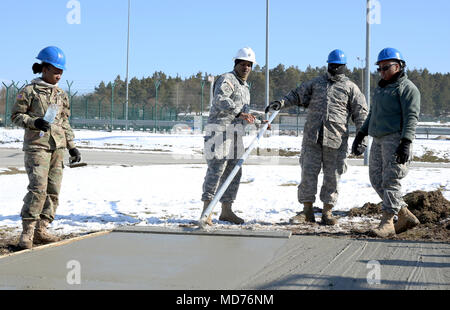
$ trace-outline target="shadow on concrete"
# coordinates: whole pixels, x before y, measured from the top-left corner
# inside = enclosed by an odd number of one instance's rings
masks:
[[[449,257],[450,259],[450,255],[437,255],[425,254],[421,254],[421,256],[428,257]]]
[[[436,262],[411,261],[403,260],[377,260],[382,266],[384,265],[408,267],[413,267],[417,265],[421,267],[430,268],[446,268],[450,267],[450,263]],[[357,262],[365,263],[369,263],[369,260],[360,260]]]
[[[417,282],[413,283],[405,281],[389,280],[381,280],[379,284],[375,283],[369,284],[367,278],[357,278],[338,276],[329,276],[310,274],[298,274],[285,277],[282,279],[257,287],[256,290],[269,290],[286,289],[287,287],[290,289],[326,289],[331,290],[335,289],[339,290],[346,289],[354,290],[381,289],[404,289],[406,286],[414,288],[422,288],[428,286],[444,286],[450,288],[450,284],[437,283],[431,282]],[[312,283],[302,283],[302,282],[310,281]]]

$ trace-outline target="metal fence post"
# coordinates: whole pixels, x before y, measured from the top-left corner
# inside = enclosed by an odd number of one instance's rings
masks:
[[[155,124],[155,132],[157,129],[157,112],[158,94],[158,89],[161,83],[161,80],[157,79],[154,83],[156,91],[155,98],[154,118]]]
[[[70,110],[70,118],[69,120],[71,123],[73,115],[72,101],[73,97],[77,94],[77,90],[72,96],[71,91],[71,87],[73,83],[73,81],[69,83],[69,82],[67,79],[66,82],[68,86],[68,94]]]
[[[88,99],[89,98],[85,97],[85,119],[88,119]]]
[[[14,85],[13,83],[9,86],[7,86],[3,81],[2,83],[6,89],[5,100],[5,110],[4,125],[5,129],[7,127],[8,113],[8,109],[9,93],[9,89]]]
[[[301,107],[297,106],[297,138],[299,135],[299,116],[300,108]],[[296,84],[297,89],[300,85],[300,83],[296,83]]]
[[[111,108],[110,113],[111,129],[111,133],[113,129],[113,121],[114,105],[114,91],[115,85],[114,81],[111,85],[112,89],[111,90]]]

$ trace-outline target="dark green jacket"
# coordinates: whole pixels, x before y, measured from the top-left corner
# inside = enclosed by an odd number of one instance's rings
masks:
[[[360,130],[360,132],[373,137],[381,137],[392,133],[401,132],[401,137],[413,141],[420,111],[420,93],[416,86],[408,79],[406,73],[399,77],[397,81],[382,87],[378,86],[375,90],[372,102],[368,116]]]

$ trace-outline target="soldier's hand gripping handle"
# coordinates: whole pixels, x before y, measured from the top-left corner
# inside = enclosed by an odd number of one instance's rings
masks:
[[[46,132],[51,128],[50,123],[45,120],[42,118],[37,118],[34,122],[34,126],[40,130]]]
[[[81,155],[78,149],[76,148],[74,148],[69,150],[70,158],[70,163],[76,163],[81,161]]]
[[[284,105],[284,100],[279,101],[277,100],[276,101],[272,101],[267,107],[266,106],[265,113],[267,113],[271,111],[279,111]]]

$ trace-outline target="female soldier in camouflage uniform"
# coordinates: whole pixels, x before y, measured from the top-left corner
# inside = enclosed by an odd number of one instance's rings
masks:
[[[29,180],[28,192],[23,199],[24,203],[21,213],[23,229],[19,243],[19,248],[30,249],[34,243],[47,243],[57,241],[58,238],[47,231],[47,226],[54,220],[55,212],[57,207],[63,172],[63,163],[64,149],[68,148],[73,162],[81,161],[81,155],[74,143],[74,135],[69,123],[70,108],[68,98],[65,92],[57,86],[65,67],[65,55],[58,47],[50,46],[41,50],[37,57],[42,63],[35,63],[32,68],[34,73],[42,73],[42,77],[35,79],[21,90],[13,107],[11,119],[14,124],[25,129],[23,148],[25,165]],[[58,110],[55,119],[51,124],[43,118],[50,104],[57,104]]]

